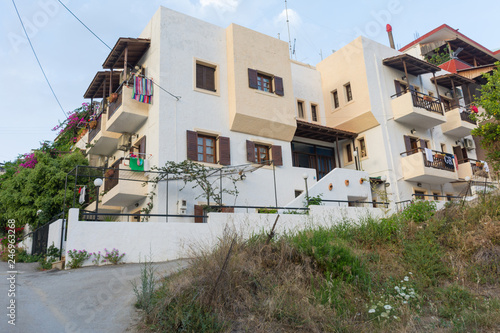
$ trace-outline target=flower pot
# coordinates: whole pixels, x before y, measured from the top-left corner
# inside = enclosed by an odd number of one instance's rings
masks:
[[[108,101],[111,103],[114,103],[118,98],[118,93],[113,93],[108,97]]]

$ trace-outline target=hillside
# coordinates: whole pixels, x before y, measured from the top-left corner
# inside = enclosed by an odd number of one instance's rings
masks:
[[[246,242],[228,234],[213,253],[200,253],[188,269],[157,283],[157,290],[151,294],[152,281],[148,279],[148,269],[144,270],[143,285],[139,287],[138,306],[143,309],[144,319],[142,326],[143,331],[194,332],[456,332],[500,332],[500,196],[492,195],[478,198],[477,202],[463,206],[462,202],[448,205],[444,210],[436,212],[433,203],[425,201],[416,202],[401,213],[379,220],[368,218],[355,224],[350,221],[340,222],[327,229],[312,229],[274,239],[267,244],[267,235],[256,236]]]

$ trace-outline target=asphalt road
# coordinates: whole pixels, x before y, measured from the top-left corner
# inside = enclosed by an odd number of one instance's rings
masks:
[[[134,307],[135,297],[132,285],[133,280],[139,282],[141,264],[131,264],[111,266],[89,267],[64,271],[37,271],[38,263],[27,264],[23,263],[16,264],[15,285],[15,297],[9,297],[10,284],[7,263],[0,261],[0,297],[1,301],[0,320],[0,332],[39,333],[111,333],[134,332],[134,327],[140,317]],[[187,266],[188,261],[173,261],[155,264],[158,276],[170,274]],[[11,319],[7,316],[11,310],[7,308],[11,299],[15,299],[15,327],[7,322]]]

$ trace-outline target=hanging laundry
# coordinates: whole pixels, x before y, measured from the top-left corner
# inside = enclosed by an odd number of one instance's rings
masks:
[[[144,170],[145,172],[150,171],[150,164],[149,160],[145,159],[144,160]]]
[[[445,167],[450,169],[454,169],[454,155],[446,153],[444,157],[444,159]]]
[[[456,170],[458,171],[459,166],[458,159],[457,155],[455,153],[454,155],[454,159]]]
[[[79,203],[82,204],[85,202],[86,190],[86,186],[84,186],[80,188],[79,191],[80,196],[79,197]]]
[[[424,148],[425,156],[428,162],[432,163],[433,161],[434,163],[434,159],[432,150],[428,148]]]
[[[149,104],[151,104],[152,100],[153,90],[153,83],[151,79],[149,79],[137,76],[134,76],[134,85],[132,98],[137,101]]]
[[[140,158],[132,158],[131,156],[130,161],[130,167],[132,171],[144,171],[144,159]]]
[[[489,167],[487,162],[485,161],[481,161],[483,164],[483,169],[485,172],[489,172]]]

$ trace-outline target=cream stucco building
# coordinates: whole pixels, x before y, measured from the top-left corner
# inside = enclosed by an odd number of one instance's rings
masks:
[[[458,160],[450,163],[449,157],[465,151],[470,159],[476,157],[473,147],[458,143],[470,142],[470,130],[476,125],[468,118],[465,103],[451,104],[442,103],[451,87],[466,86],[474,81],[444,71],[438,67],[365,38],[360,37],[319,63],[316,67],[290,60],[288,43],[234,24],[224,28],[160,7],[138,38],[120,38],[83,96],[103,103],[96,113],[96,125],[78,143],[78,147],[85,147],[92,165],[114,169],[106,171],[100,212],[137,214],[151,202],[155,214],[177,214],[184,203],[188,215],[197,214],[196,208],[208,203],[188,186],[182,190],[182,181],[160,182],[157,187],[141,184],[155,176],[153,172],[132,171],[133,155],[145,161],[142,167],[161,166],[170,161],[193,160],[212,167],[239,167],[246,176],[238,184],[239,197],[227,195],[223,203],[229,206],[303,206],[306,187],[304,176],[312,195],[323,194],[323,199],[368,202],[385,199],[381,193],[387,193],[392,204],[414,198],[414,194],[445,197],[461,194],[465,187],[464,177],[472,175],[471,161]],[[134,77],[151,79],[152,91],[147,95],[151,103],[134,100]],[[93,202],[87,209],[96,209]],[[272,166],[263,162],[273,160]],[[105,103],[109,96],[113,102]]]

